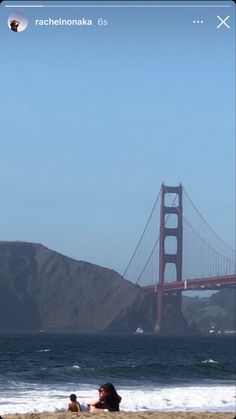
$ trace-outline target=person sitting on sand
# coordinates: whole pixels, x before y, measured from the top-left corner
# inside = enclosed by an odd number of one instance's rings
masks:
[[[68,406],[68,411],[75,412],[81,412],[81,408],[80,404],[77,400],[77,398],[75,394],[71,394],[70,397],[70,402]]]
[[[112,383],[106,383],[99,388],[99,400],[94,402],[90,402],[89,406],[90,408],[90,412],[97,412],[107,410],[111,412],[119,411],[119,405],[121,401],[122,398],[118,395],[114,386]]]

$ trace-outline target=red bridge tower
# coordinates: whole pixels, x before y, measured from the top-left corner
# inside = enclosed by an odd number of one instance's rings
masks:
[[[174,264],[176,275],[175,281],[182,281],[182,259],[183,237],[182,208],[182,184],[176,187],[168,186],[162,184],[161,191],[160,229],[159,265],[159,279],[157,289],[157,319],[156,330],[160,332],[165,329],[168,324],[168,318],[170,317],[173,324],[173,317],[175,318],[177,323],[181,316],[181,291],[171,292],[165,293],[163,290],[163,285],[166,279],[165,275],[165,271],[167,264]],[[166,250],[167,246],[166,239],[171,236],[176,238],[176,249],[175,253],[167,253]],[[175,195],[174,206],[167,206],[165,196],[170,193]],[[173,214],[177,222],[174,223],[174,228],[171,222],[171,227],[166,227],[168,218],[172,218],[174,221]]]

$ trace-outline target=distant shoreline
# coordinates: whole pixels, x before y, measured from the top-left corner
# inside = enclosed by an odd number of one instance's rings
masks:
[[[201,419],[234,419],[234,412],[148,412],[139,411],[137,412],[118,412],[110,413],[104,412],[95,414],[89,413],[73,413],[69,412],[55,413],[48,413],[46,412],[42,413],[20,414],[10,414],[2,415],[2,419],[74,419],[78,417],[86,418],[101,419],[109,418],[118,419]]]

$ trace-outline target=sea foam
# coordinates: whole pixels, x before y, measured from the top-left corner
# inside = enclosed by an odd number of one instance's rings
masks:
[[[172,387],[140,388],[128,387],[118,388],[118,391],[122,398],[120,409],[126,411],[179,411],[188,412],[192,411],[201,412],[207,411],[216,412],[225,412],[234,411],[235,403],[234,386],[202,386],[180,387]],[[51,386],[47,385],[31,386],[22,382],[22,384],[14,387],[14,391],[9,388],[1,394],[0,408],[1,414],[14,413],[33,413],[46,411],[51,412],[66,411],[68,405],[70,392],[76,393],[81,404],[85,409],[88,402],[97,398],[97,391],[89,385],[69,385]]]

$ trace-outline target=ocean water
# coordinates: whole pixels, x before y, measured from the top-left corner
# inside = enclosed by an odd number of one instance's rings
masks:
[[[69,393],[75,392],[84,408],[89,401],[97,398],[99,385],[108,381],[113,383],[122,397],[121,410],[138,411],[191,411],[234,412],[236,403],[235,392],[235,338],[230,336],[171,338],[160,337],[150,334],[116,335],[94,334],[56,334],[37,333],[33,334],[0,334],[0,414],[52,411],[62,411],[67,409]]]

